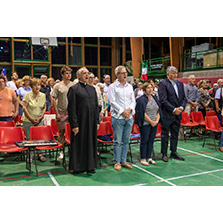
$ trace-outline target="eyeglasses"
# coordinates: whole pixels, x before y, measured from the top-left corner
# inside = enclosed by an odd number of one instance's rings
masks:
[[[123,74],[124,75],[128,73],[126,72],[118,72],[119,74]]]
[[[94,79],[94,77],[89,77],[90,79]]]

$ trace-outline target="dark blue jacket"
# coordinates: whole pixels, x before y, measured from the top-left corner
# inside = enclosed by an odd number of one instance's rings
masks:
[[[145,113],[147,104],[148,104],[148,98],[145,94],[143,95],[136,100],[136,106],[135,119],[135,123],[141,128],[143,126]],[[152,96],[156,102],[159,107],[160,119],[160,123],[162,120],[162,112],[160,108],[160,104],[158,99],[156,95],[152,95]]]
[[[167,78],[163,80],[159,83],[158,95],[159,93],[159,101],[161,105],[162,113],[163,111],[163,116],[168,119],[175,119],[176,117],[180,119],[181,119],[181,115],[177,116],[172,113],[175,107],[176,108],[181,106],[184,108],[185,108],[187,100],[185,95],[183,83],[180,81],[176,80],[176,84],[177,84],[179,99],[177,96],[175,90],[173,86],[168,78]]]

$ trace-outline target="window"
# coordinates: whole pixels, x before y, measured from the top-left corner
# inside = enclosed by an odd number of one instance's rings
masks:
[[[95,76],[96,77],[97,76],[98,78],[98,68],[86,68],[90,71],[88,72],[92,72]]]
[[[30,77],[31,71],[31,67],[29,66],[15,66],[15,70],[18,74],[19,78],[21,78],[26,75],[29,75]]]
[[[85,44],[97,44],[97,37],[85,37]]]
[[[20,59],[18,60],[22,60],[26,59],[31,60],[31,48],[28,42],[14,42],[15,54],[15,60]]]
[[[64,37],[57,37],[57,41],[60,42],[65,42],[66,40],[66,38]]]
[[[10,62],[10,41],[0,41],[0,62]]]
[[[112,51],[111,48],[105,48],[101,47],[100,50],[100,65],[103,66],[111,66],[111,55]]]
[[[48,51],[46,48],[45,50],[43,46],[34,45],[36,46],[33,46],[33,59],[36,60],[48,60]]]
[[[47,67],[34,67],[34,77],[40,78],[41,75],[44,74],[48,76],[48,72],[49,68]]]
[[[98,54],[97,47],[89,47],[85,46],[85,64],[88,65],[97,65],[98,63]]]
[[[209,43],[209,37],[198,37],[197,40],[197,45],[199,45],[203,43]]]
[[[110,45],[111,47],[112,43],[112,38],[110,37],[100,37],[100,45]]]
[[[124,38],[126,39],[126,61],[128,61],[132,59],[131,56],[131,51],[130,42],[130,38],[128,37]]]
[[[102,68],[100,69],[101,73],[101,81],[103,81],[103,76],[107,74],[110,75],[111,78],[112,70],[111,68]]]
[[[81,65],[81,46],[69,46],[69,64],[72,65]],[[72,53],[71,49],[73,49],[73,56],[70,54]]]
[[[58,45],[58,47],[55,47],[52,52],[52,63],[55,64],[66,64],[66,46],[64,45]]]
[[[68,40],[69,43],[71,43],[71,39],[72,39],[72,43],[81,43],[81,37],[69,37]]]

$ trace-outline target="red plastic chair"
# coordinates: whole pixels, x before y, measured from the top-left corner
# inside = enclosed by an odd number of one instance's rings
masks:
[[[56,114],[54,109],[53,106],[50,110],[50,114]]]
[[[51,119],[51,127],[53,134],[54,137],[58,137],[59,135],[59,130],[58,126],[56,122],[56,119]]]
[[[15,123],[12,119],[12,121],[0,121],[0,127],[16,127]]]
[[[158,123],[157,130],[155,138],[161,138],[161,125],[162,124]]]
[[[107,152],[107,148],[108,146],[112,146],[113,140],[113,131],[112,127],[111,122],[107,121],[108,122],[100,122],[99,127],[99,129],[97,131],[97,135],[98,146],[97,146],[99,154],[100,162],[100,166],[102,166],[101,163],[101,153],[105,146]],[[107,135],[111,135],[112,140],[106,141],[98,138],[100,136],[104,136]]]
[[[215,139],[214,131],[216,133],[220,133],[222,132],[222,128],[220,124],[217,116],[206,116],[205,119],[205,125],[206,129],[205,136],[203,138],[203,148],[205,144],[205,139],[208,131],[210,131],[212,136],[213,136],[215,146],[215,150],[217,150]]]
[[[192,119],[193,123],[196,123],[200,125],[205,125],[205,121],[203,117],[202,112],[191,112],[192,116]]]
[[[217,113],[214,111],[206,111],[206,116],[217,116]]]
[[[107,121],[111,122],[112,120],[111,116],[106,116],[108,117],[103,117],[102,120],[102,122],[106,122]]]
[[[198,123],[191,122],[187,113],[186,112],[182,112],[181,126],[183,127],[184,137],[185,143],[186,141],[186,129],[184,128],[190,128],[195,127],[199,125]]]
[[[15,141],[24,141],[24,137],[23,132],[21,127],[0,127],[0,153],[10,153],[21,152],[21,156],[20,157],[21,159],[25,159],[25,157],[23,151],[25,151],[29,149],[24,147],[19,147],[15,145]]]
[[[108,112],[108,116],[111,116],[111,112]]]
[[[55,140],[51,127],[52,126],[34,126],[30,127],[30,140]],[[59,148],[63,148],[64,157],[63,160],[63,167],[65,163],[65,154],[63,145],[61,143],[57,142],[59,144],[56,146],[44,146],[36,147],[35,146],[34,154],[36,149],[37,150],[48,150],[57,149],[56,151],[56,155],[55,164],[57,163],[57,159],[58,151]],[[36,161],[36,157],[35,154],[34,155],[35,163],[37,174],[38,175],[37,165]]]
[[[65,141],[69,146],[70,144],[71,130],[70,125],[71,124],[67,123],[65,125],[65,134],[64,135],[65,137]]]

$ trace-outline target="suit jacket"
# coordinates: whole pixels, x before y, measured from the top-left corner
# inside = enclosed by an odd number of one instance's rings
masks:
[[[186,99],[184,90],[184,86],[182,82],[177,80],[176,79],[176,84],[177,84],[179,99],[177,96],[175,90],[168,77],[160,82],[158,91],[161,108],[163,113],[164,119],[167,118],[173,119],[177,117],[178,118],[181,120],[181,115],[177,116],[173,114],[173,109],[181,106],[184,108],[185,108],[187,100]]]

